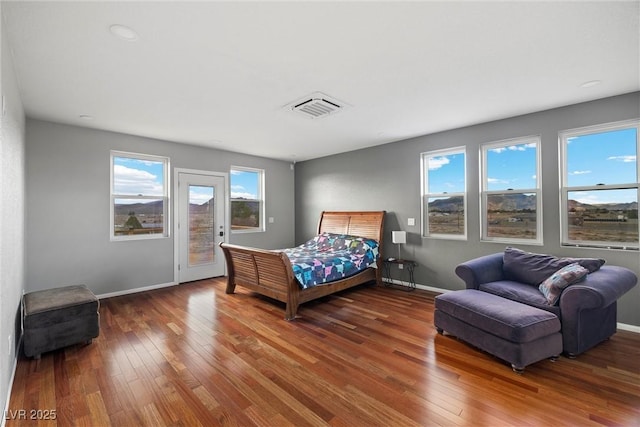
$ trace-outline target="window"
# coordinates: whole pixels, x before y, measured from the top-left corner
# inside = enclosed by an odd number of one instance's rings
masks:
[[[640,125],[638,120],[630,121],[565,131],[559,134],[562,169],[561,204],[562,232],[562,244],[568,245],[628,249],[638,249],[639,239],[638,210],[639,186],[638,136]]]
[[[169,196],[168,189],[168,174],[169,158],[163,157],[111,151],[111,240],[123,240],[165,237],[169,236],[168,217]]]
[[[422,184],[422,224],[423,236],[428,237],[460,239],[466,239],[466,187],[465,164],[466,154],[464,146],[450,149],[427,152],[422,154],[422,163],[421,167],[423,179]]]
[[[264,231],[264,203],[263,199],[264,191],[264,170],[236,167],[232,167],[230,172],[231,198],[231,230],[236,232],[247,231]]]
[[[540,169],[540,136],[532,136],[481,145],[482,190],[481,194],[482,240],[510,243],[542,244],[542,199],[540,189],[541,176]]]

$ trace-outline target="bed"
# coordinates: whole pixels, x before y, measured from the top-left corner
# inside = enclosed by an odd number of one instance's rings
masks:
[[[285,303],[285,320],[294,320],[300,304],[362,284],[373,281],[382,284],[382,257],[383,227],[385,211],[323,211],[318,226],[318,235],[329,233],[360,237],[377,241],[378,245],[378,256],[374,266],[348,277],[303,289],[299,280],[295,277],[289,257],[281,250],[265,250],[223,243],[219,244],[226,258],[228,279],[225,293],[234,294],[236,285]]]

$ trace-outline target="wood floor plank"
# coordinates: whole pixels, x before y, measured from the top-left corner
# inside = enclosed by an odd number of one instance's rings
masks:
[[[108,414],[100,391],[92,393],[86,395],[85,398],[90,415],[92,424],[95,426],[102,426],[107,427],[111,426],[110,418]]]
[[[562,357],[555,363],[545,360],[528,367],[523,375],[514,374],[508,364],[449,335],[438,335],[433,326],[434,293],[419,290],[409,293],[390,287],[363,286],[301,305],[296,321],[284,321],[284,304],[239,288],[234,295],[226,295],[224,277],[102,300],[100,308],[101,335],[90,345],[79,345],[41,355],[41,360],[19,359],[9,404],[9,411],[55,409],[57,420],[6,419],[6,426],[260,426],[534,426],[547,425],[592,426],[637,426],[640,419],[640,334],[623,331],[574,360]]]

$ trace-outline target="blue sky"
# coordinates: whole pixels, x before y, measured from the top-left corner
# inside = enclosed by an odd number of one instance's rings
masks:
[[[163,162],[152,161],[123,157],[114,157],[114,193],[121,195],[142,195],[163,197]],[[235,170],[231,172],[231,198],[258,198],[259,172]],[[212,196],[212,189],[207,187],[190,186],[190,202],[201,204],[207,202]],[[141,200],[131,200],[119,199],[118,203],[137,203]]]
[[[114,194],[127,195],[163,196],[163,183],[164,179],[162,162],[142,160],[124,157],[114,157]]]
[[[572,187],[605,184],[633,183],[637,181],[637,166],[636,129],[631,128],[569,138],[567,146],[568,165],[567,172],[568,185]],[[489,149],[487,155],[488,189],[492,191],[511,189],[532,189],[536,187],[536,174],[535,163],[536,155],[535,144],[528,143]],[[162,196],[163,176],[163,162],[142,160],[123,157],[114,157],[114,190],[116,194]],[[464,191],[464,155],[461,153],[444,156],[437,156],[429,158],[428,193],[455,193]],[[633,190],[573,191],[571,197],[581,202],[590,204],[637,201],[637,192]],[[234,170],[231,174],[231,198],[258,198],[259,172]],[[192,197],[205,203],[210,197],[210,191],[193,189]]]
[[[487,153],[487,182],[489,191],[497,191],[511,189],[516,190],[531,189],[535,189],[537,185],[536,166],[536,143],[530,143],[518,144],[489,149]]]
[[[567,151],[569,162],[567,170],[568,185],[573,187],[578,186],[590,186],[600,184],[627,184],[637,182],[636,128],[631,128],[570,138],[568,142]],[[487,154],[488,191],[533,189],[536,187],[536,151],[534,143],[525,143],[489,149]],[[464,157],[462,153],[443,156],[437,156],[429,158],[428,193],[462,192],[464,179]],[[637,192],[633,190],[596,190],[590,191],[571,192],[570,197],[581,202],[590,204],[632,202],[637,201]]]
[[[461,193],[465,191],[464,184],[465,172],[464,155],[460,153],[444,156],[437,156],[429,158],[428,170],[428,193]]]
[[[630,128],[569,138],[567,142],[567,155],[568,159],[567,176],[568,185],[573,187],[578,186],[589,186],[601,184],[609,185],[616,184],[628,184],[637,182],[637,137],[635,128]],[[637,192],[633,190],[602,190],[600,191],[584,191],[571,193],[571,197],[581,202],[590,204],[620,202],[632,202],[637,201]]]
[[[230,182],[231,198],[238,198],[257,199],[258,194],[259,172],[231,170]]]
[[[210,201],[214,197],[214,193],[215,187],[205,186],[190,185],[189,190],[189,203],[192,204],[201,205]]]
[[[600,183],[609,184],[632,183],[636,181],[636,164],[635,129],[625,129],[617,131],[573,137],[568,140],[567,152],[569,161],[568,168],[568,182],[569,186],[595,185]]]

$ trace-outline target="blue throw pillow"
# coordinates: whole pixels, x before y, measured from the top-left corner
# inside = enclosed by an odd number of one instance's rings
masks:
[[[545,297],[548,305],[555,305],[558,303],[560,296],[564,289],[570,285],[583,280],[589,272],[589,270],[583,267],[578,263],[573,263],[562,268],[553,274],[539,285],[539,289]]]

